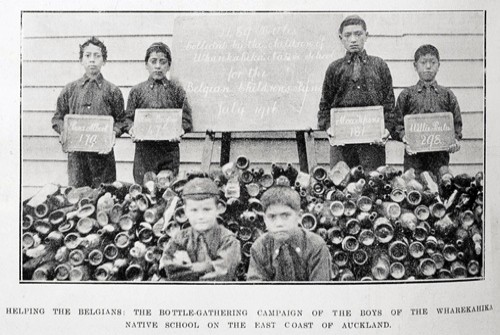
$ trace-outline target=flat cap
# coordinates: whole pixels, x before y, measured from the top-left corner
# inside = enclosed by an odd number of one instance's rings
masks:
[[[219,195],[219,190],[214,181],[208,178],[195,178],[186,183],[183,189],[183,197],[198,196],[198,195],[217,196]]]

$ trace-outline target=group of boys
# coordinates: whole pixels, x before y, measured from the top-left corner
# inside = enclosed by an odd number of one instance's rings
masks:
[[[450,154],[459,150],[462,136],[462,122],[460,110],[456,97],[451,90],[437,84],[435,79],[440,65],[439,51],[433,45],[421,45],[414,54],[414,67],[419,77],[418,84],[402,90],[395,105],[391,73],[387,65],[381,58],[368,55],[364,49],[368,34],[365,21],[356,14],[345,18],[339,27],[339,37],[346,51],[346,55],[330,64],[325,74],[318,114],[318,128],[326,131],[332,141],[335,135],[330,125],[330,109],[339,107],[383,106],[384,114],[385,132],[381,139],[373,144],[354,144],[331,147],[330,166],[334,165],[339,161],[344,161],[350,166],[362,165],[368,172],[386,164],[385,145],[389,137],[405,143],[404,170],[414,168],[416,172],[429,171],[437,176],[440,167],[449,165]],[[445,151],[418,153],[412,151],[406,141],[403,119],[407,114],[450,112],[453,116],[455,135],[455,142]]]
[[[66,85],[58,97],[56,111],[52,119],[53,129],[62,136],[65,115],[69,114],[92,115],[109,115],[113,117],[115,137],[119,137],[126,131],[135,143],[134,122],[135,110],[141,108],[182,108],[182,127],[184,132],[192,131],[192,122],[191,109],[187,101],[185,91],[177,81],[167,79],[167,73],[170,68],[172,60],[170,48],[164,43],[154,43],[146,50],[145,65],[149,75],[148,80],[133,87],[129,93],[127,107],[125,111],[123,96],[119,88],[102,77],[101,70],[107,60],[107,49],[103,42],[93,37],[80,46],[80,61],[85,70],[83,77]],[[109,153],[79,152],[69,152],[68,157],[68,169],[69,185],[76,187],[86,186],[97,187],[102,183],[109,183],[116,180],[116,170],[114,153],[112,149]],[[144,175],[149,171],[156,173],[165,170],[171,171],[175,176],[178,172],[180,162],[179,145],[180,137],[169,141],[136,141],[133,174],[136,183],[143,184]]]
[[[372,144],[354,144],[331,147],[331,166],[341,160],[352,166],[362,165],[367,171],[385,165],[385,145],[389,137],[406,143],[403,121],[404,115],[426,113],[451,112],[453,116],[456,141],[447,151],[415,153],[406,145],[404,160],[404,169],[414,168],[417,172],[427,170],[437,175],[439,168],[449,164],[449,154],[460,150],[462,123],[458,102],[451,90],[438,85],[435,80],[440,64],[439,51],[433,45],[424,45],[415,50],[414,67],[420,79],[417,84],[402,91],[395,104],[391,75],[388,66],[381,58],[368,55],[364,49],[368,34],[365,21],[356,14],[344,19],[339,28],[339,37],[346,50],[346,55],[330,64],[326,72],[318,114],[318,127],[326,131],[331,140],[336,136],[330,125],[330,109],[337,107],[383,106],[385,129],[382,139]],[[100,71],[107,58],[106,46],[94,37],[80,46],[80,60],[85,70],[83,78],[69,84],[64,88],[57,101],[57,109],[52,121],[53,127],[58,133],[62,132],[64,115],[71,114],[111,115],[115,119],[114,130],[117,137],[127,131],[135,141],[133,124],[135,108],[183,108],[182,128],[186,133],[192,129],[191,109],[186,99],[186,93],[180,85],[166,76],[172,61],[169,47],[162,43],[155,43],[148,48],[145,59],[146,67],[150,75],[148,80],[132,88],[129,95],[127,109],[123,109],[123,96],[118,88],[104,79]],[[267,232],[253,242],[247,276],[248,281],[329,281],[331,277],[331,257],[326,244],[321,237],[300,227],[299,223],[301,215],[300,198],[297,192],[287,186],[274,186],[266,191],[261,198]],[[241,260],[240,244],[235,235],[218,223],[219,205],[219,191],[214,182],[206,178],[195,178],[187,183],[183,190],[185,212],[191,227],[182,230],[169,241],[160,260],[160,268],[165,270],[166,278],[170,280],[234,280],[237,267]],[[95,187],[104,182],[113,182],[116,178],[114,154],[71,152],[68,157],[69,184],[73,186],[91,185]],[[177,175],[179,165],[179,147],[178,140],[167,142],[144,141],[136,144],[134,164],[134,178],[139,184],[147,171],[157,172],[168,169]]]

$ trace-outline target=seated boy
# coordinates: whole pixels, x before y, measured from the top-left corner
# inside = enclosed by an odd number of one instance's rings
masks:
[[[234,280],[237,266],[241,259],[240,243],[234,234],[217,222],[219,211],[218,199],[219,191],[214,182],[208,178],[195,178],[186,183],[183,190],[183,198],[185,210],[185,214],[189,220],[191,226],[178,232],[167,244],[160,260],[159,269],[165,269],[168,280],[220,280],[229,281]]]
[[[331,281],[331,257],[325,241],[318,235],[299,227],[301,217],[300,202],[300,195],[288,186],[275,186],[264,193],[260,199],[265,212],[264,219],[268,232],[257,239],[252,246],[249,267],[247,277],[247,281]]]
[[[450,158],[449,153],[457,152],[460,148],[460,140],[462,137],[462,120],[459,105],[456,97],[450,89],[438,85],[435,79],[440,65],[440,57],[437,48],[431,45],[422,45],[416,51],[414,57],[414,67],[419,76],[419,80],[417,84],[403,90],[398,97],[394,112],[397,123],[393,137],[404,142],[406,147],[404,158],[404,170],[414,168],[417,173],[424,171],[431,171],[437,178],[440,167],[444,166],[448,166]],[[455,143],[451,145],[447,151],[428,152],[418,153],[412,152],[408,146],[405,138],[404,121],[404,116],[411,114],[434,113],[440,112],[451,112],[453,116],[455,135]]]
[[[100,69],[105,65],[107,58],[107,49],[103,42],[93,37],[80,45],[79,60],[85,71],[83,77],[66,85],[58,97],[56,111],[52,119],[52,128],[61,135],[63,133],[64,117],[68,114],[97,115],[111,115],[115,121],[113,129],[117,137],[121,136],[125,123],[124,101],[120,89],[115,85],[104,79]],[[96,188],[102,183],[109,183],[116,180],[116,170],[114,153],[112,149],[109,153],[79,152],[68,152],[68,169],[69,185],[75,187],[90,186]]]

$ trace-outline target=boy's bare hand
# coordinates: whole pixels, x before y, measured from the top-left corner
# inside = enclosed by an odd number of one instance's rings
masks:
[[[214,269],[213,268],[210,262],[197,262],[191,264],[191,269],[193,272],[200,273],[205,273],[210,272]]]
[[[390,136],[390,132],[386,129],[384,129],[384,133],[381,139],[378,139],[374,141],[374,144],[382,146],[384,146],[387,142]]]
[[[416,153],[415,151],[411,150],[409,145],[406,139],[406,136],[403,136],[402,141],[403,142],[405,146],[405,150],[408,155],[415,155]]]
[[[159,265],[159,269],[164,269],[168,273],[174,273],[178,272],[191,270],[191,264],[182,264],[176,263],[170,260],[166,260],[161,259]]]
[[[459,151],[461,147],[460,142],[459,140],[455,139],[455,143],[451,145],[450,146],[448,150],[449,153],[454,153]]]
[[[341,144],[335,143],[335,135],[333,130],[330,126],[326,131],[327,137],[328,135],[329,142],[331,146],[343,146],[343,144]]]
[[[182,128],[181,134],[177,137],[174,138],[169,141],[171,142],[180,142],[182,137],[185,133],[185,132]]]
[[[112,142],[111,149],[106,151],[100,151],[97,153],[102,155],[106,154],[109,154],[114,146],[115,146],[116,142],[116,133],[117,132],[113,131]]]
[[[132,126],[129,130],[128,132],[133,142],[137,142],[138,140],[136,139],[135,134],[134,126]]]

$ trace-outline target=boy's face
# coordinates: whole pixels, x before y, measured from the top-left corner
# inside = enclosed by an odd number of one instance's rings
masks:
[[[90,44],[84,48],[81,63],[83,66],[87,75],[92,77],[98,75],[100,72],[102,67],[105,63],[102,53],[101,48],[92,44]]]
[[[214,198],[203,199],[205,200],[185,199],[185,205],[184,203],[186,217],[187,217],[193,229],[199,232],[204,232],[209,230],[213,228],[217,223],[217,217],[219,213],[219,209]]]
[[[440,63],[436,56],[429,54],[422,56],[414,63],[414,67],[418,74],[420,79],[425,82],[432,82],[435,78],[437,74],[439,69]]]
[[[146,67],[151,77],[155,80],[161,80],[166,77],[166,73],[167,73],[170,67],[168,60],[165,54],[161,52],[152,52],[147,62]]]
[[[290,232],[298,227],[300,220],[300,212],[294,210],[290,207],[285,205],[279,204],[275,204],[269,206],[265,212],[264,220],[267,228],[268,232],[274,235],[278,238],[284,239],[288,238]]]
[[[344,27],[342,32],[339,36],[343,45],[347,51],[352,52],[360,52],[364,50],[364,45],[366,41],[369,33],[365,31],[361,25],[349,25]]]

